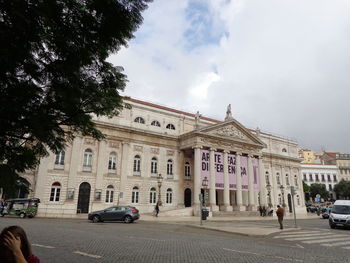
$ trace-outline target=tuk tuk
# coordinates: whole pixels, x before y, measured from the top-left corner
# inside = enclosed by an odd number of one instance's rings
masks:
[[[37,213],[38,207],[38,203],[40,203],[40,199],[38,198],[19,198],[15,199],[9,199],[5,201],[4,209],[3,210],[1,214],[2,217],[6,215],[10,215],[17,216],[24,218],[28,216],[30,218],[34,217]]]

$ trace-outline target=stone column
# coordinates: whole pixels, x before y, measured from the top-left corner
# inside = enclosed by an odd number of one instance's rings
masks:
[[[183,151],[179,151],[178,165],[179,169],[178,176],[179,176],[178,180],[179,182],[178,187],[178,191],[177,206],[180,208],[184,208],[184,169],[185,160],[184,159],[184,153]]]
[[[213,211],[218,211],[219,209],[217,205],[216,204],[216,187],[215,185],[216,181],[215,162],[215,153],[216,149],[212,148],[210,148],[210,157],[209,161],[210,161],[209,165],[210,169],[210,182],[209,199],[210,197],[209,204],[212,212]]]
[[[261,205],[267,207],[268,204],[267,199],[267,192],[265,180],[264,169],[263,159],[262,156],[259,156],[259,169],[260,191],[260,201]]]
[[[128,142],[122,142],[122,150],[121,163],[120,178],[119,197],[119,202],[117,202],[121,205],[127,204],[127,199],[126,201],[127,192],[126,194],[127,189],[126,184],[127,180],[127,176],[128,176],[130,172],[128,168],[129,166],[130,145],[130,143]]]
[[[254,195],[254,185],[253,166],[253,162],[252,164],[253,159],[253,155],[248,155],[248,201],[248,209],[251,211],[256,211],[256,207]]]
[[[236,156],[236,204],[234,208],[234,210],[239,211],[245,211],[245,207],[243,206],[242,199],[242,185],[241,166],[241,153],[238,153],[237,151]]]
[[[201,192],[201,160],[200,151],[202,147],[198,146],[195,146],[194,149],[194,194],[193,198],[194,208],[194,215],[198,215],[200,211],[200,204],[199,195]]]
[[[224,159],[224,211],[232,211],[232,207],[230,204],[230,200],[229,181],[228,164],[228,151],[224,151],[223,157]]]

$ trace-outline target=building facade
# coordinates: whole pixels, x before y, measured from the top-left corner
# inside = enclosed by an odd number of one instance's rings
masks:
[[[324,184],[326,187],[327,191],[329,191],[331,200],[336,199],[336,194],[334,191],[334,187],[339,181],[339,177],[337,174],[338,170],[336,165],[329,165],[317,163],[313,163],[315,164],[302,164],[301,167],[302,179],[306,184],[310,186],[313,184]]]
[[[345,179],[343,180],[349,181],[350,179],[350,154],[338,153],[336,155],[336,162],[340,179]]]
[[[42,216],[70,217],[80,213],[85,213],[115,205],[134,205],[142,212],[151,212],[160,198],[162,202],[162,211],[181,209],[187,207],[194,214],[198,214],[200,203],[199,195],[205,190],[208,194],[207,203],[212,211],[256,211],[258,205],[275,205],[285,203],[287,212],[292,212],[292,202],[291,187],[295,187],[296,193],[294,199],[297,213],[305,213],[303,187],[300,179],[301,169],[296,142],[256,130],[249,130],[232,117],[230,105],[227,109],[225,121],[221,121],[181,111],[134,99],[126,99],[132,108],[122,110],[121,114],[112,118],[102,117],[95,118],[96,125],[107,137],[100,142],[88,137],[78,137],[61,152],[42,159],[37,170],[25,176],[31,184],[32,191],[31,195],[41,199],[38,213]],[[205,177],[210,182],[206,190],[201,186]]]

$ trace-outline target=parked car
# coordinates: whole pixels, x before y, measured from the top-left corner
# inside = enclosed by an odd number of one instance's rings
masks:
[[[324,219],[328,219],[330,214],[331,210],[330,208],[326,208],[322,209],[322,218]]]
[[[19,198],[15,199],[10,199],[6,200],[5,205],[1,213],[2,217],[6,215],[18,216],[22,218],[28,217],[30,218],[34,217],[37,213],[38,207],[39,202],[40,204],[40,199],[36,198]]]
[[[313,205],[309,205],[307,208],[307,211],[312,213],[317,212],[318,208],[318,207]]]
[[[130,206],[114,206],[105,209],[89,213],[88,215],[88,219],[95,223],[97,222],[110,221],[123,221],[126,223],[131,223],[136,220],[140,218],[139,211],[139,210],[134,207]]]

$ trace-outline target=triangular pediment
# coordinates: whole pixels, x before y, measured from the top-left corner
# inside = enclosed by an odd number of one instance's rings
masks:
[[[234,140],[235,141],[239,141],[264,147],[265,145],[258,137],[250,132],[250,131],[237,121],[233,119],[225,122],[202,128],[198,130],[197,129],[197,133],[208,135],[224,139]]]

